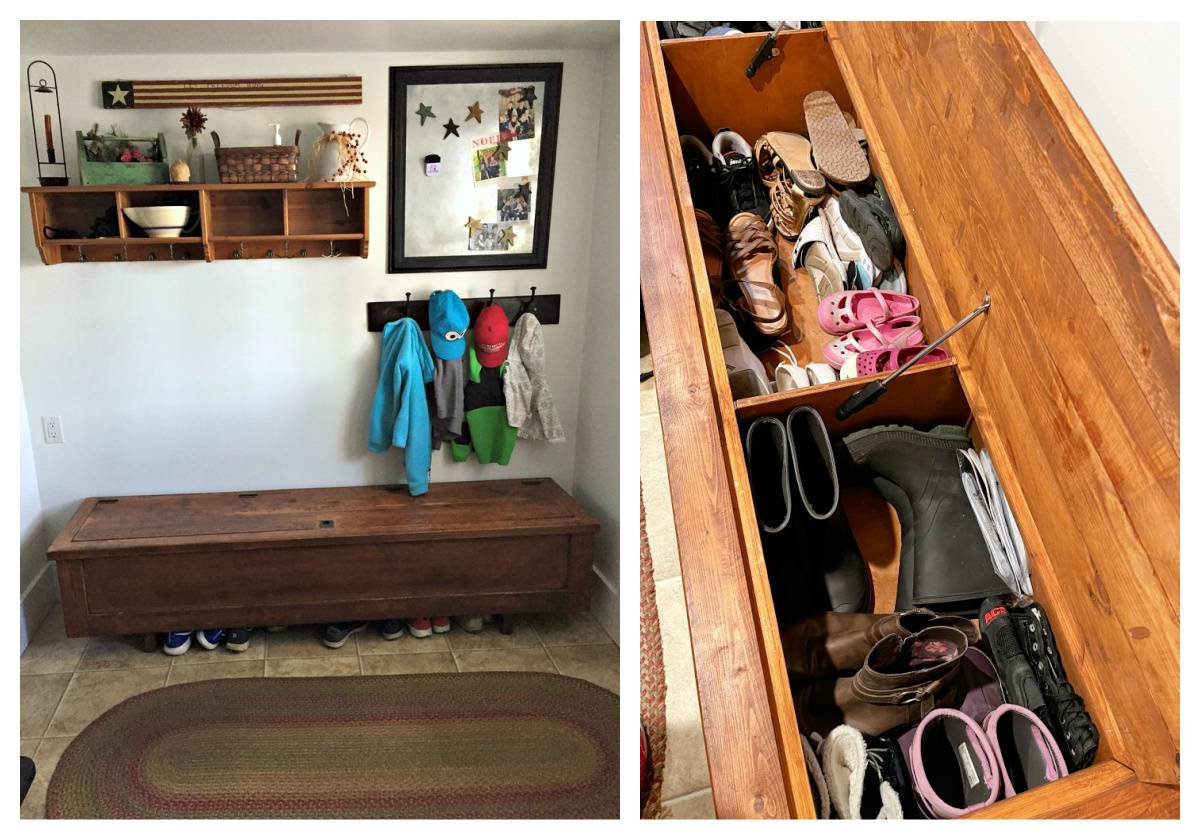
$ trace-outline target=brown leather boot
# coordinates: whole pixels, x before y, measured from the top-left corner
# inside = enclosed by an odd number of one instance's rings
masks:
[[[786,663],[792,683],[822,679],[852,674],[861,668],[871,649],[881,640],[891,634],[906,637],[931,626],[939,625],[957,628],[965,634],[970,644],[978,641],[978,633],[973,623],[965,618],[937,615],[928,609],[918,608],[901,613],[879,614],[862,614],[829,612],[812,615],[782,630],[781,639]]]
[[[963,689],[959,672],[960,660],[968,647],[968,637],[959,628],[936,624],[906,637],[896,634],[886,636],[871,649],[863,665],[854,676],[820,680],[794,688],[793,694],[798,723],[802,732],[826,734],[839,724],[849,724],[866,735],[879,735],[898,727],[918,721],[933,708],[958,705]]]

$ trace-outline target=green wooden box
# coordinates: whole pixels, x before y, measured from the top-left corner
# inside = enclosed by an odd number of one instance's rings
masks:
[[[82,185],[136,185],[165,183],[169,182],[169,164],[165,162],[100,162],[88,161],[83,131],[76,131],[77,149],[80,171],[80,177]],[[166,153],[165,136],[160,132],[156,137],[101,137],[106,142],[116,142],[120,141],[148,143],[157,141],[160,153],[165,159]]]

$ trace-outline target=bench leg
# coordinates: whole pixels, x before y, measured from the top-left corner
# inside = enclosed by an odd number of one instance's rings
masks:
[[[499,630],[502,634],[509,635],[513,634],[513,616],[510,614],[501,614],[496,616],[497,618]]]
[[[157,649],[157,633],[142,633],[142,648],[144,652],[155,652]]]

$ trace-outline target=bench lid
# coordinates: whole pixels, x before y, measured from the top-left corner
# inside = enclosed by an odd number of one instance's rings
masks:
[[[405,486],[372,486],[214,493],[86,498],[47,552],[51,559],[72,559],[134,553],[175,552],[224,547],[240,550],[270,546],[358,543],[559,534],[594,531],[599,524],[550,478],[438,483],[425,496],[410,497]]]
[[[1071,672],[1099,723],[1113,730],[1104,743],[1145,782],[1179,782],[1179,457],[1180,439],[1179,270],[1100,141],[1025,23],[833,23],[828,36],[880,175],[891,191],[908,243],[907,268],[920,295],[926,335],[937,335],[991,293],[991,311],[951,341],[963,384],[1031,551],[1035,585],[1073,658],[1088,660]]]

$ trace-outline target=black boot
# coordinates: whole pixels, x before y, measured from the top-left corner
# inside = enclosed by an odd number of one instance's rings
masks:
[[[839,483],[831,445],[820,415],[808,407],[798,407],[789,414],[786,424],[775,417],[761,417],[750,423],[745,436],[744,449],[777,618],[783,627],[813,612],[869,612],[872,598],[869,573],[839,505]]]
[[[992,570],[990,557],[962,483],[956,451],[972,446],[964,428],[943,425],[926,432],[904,426],[890,425],[865,429],[845,437],[844,445],[852,460],[873,477],[873,485],[898,513],[902,534],[896,609],[900,611],[920,605],[941,613],[974,616],[982,599],[1007,592],[1007,588]]]
[[[1036,676],[1017,636],[1017,627],[1004,600],[998,597],[990,597],[982,603],[979,613],[979,624],[998,672],[1006,701],[1026,708],[1034,712],[1044,722],[1049,721],[1049,712]]]
[[[1017,638],[1035,676],[1046,705],[1045,712],[1037,714],[1054,733],[1069,770],[1073,772],[1093,763],[1098,748],[1099,732],[1083,705],[1083,700],[1074,690],[1067,678],[1048,619],[1042,607],[1034,601],[1025,606],[1014,606],[1009,609]]]

